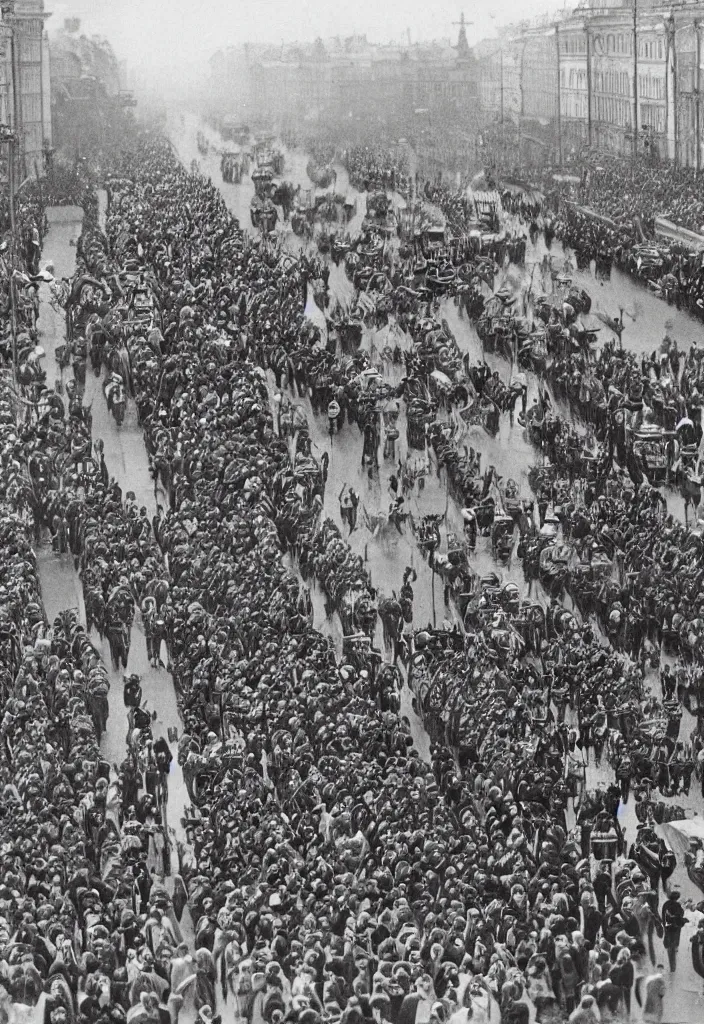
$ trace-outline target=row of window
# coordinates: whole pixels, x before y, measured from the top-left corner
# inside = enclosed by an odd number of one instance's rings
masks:
[[[604,72],[598,71],[594,76],[594,83],[595,91],[610,94],[629,96],[631,92],[631,88],[629,76],[627,72],[617,72],[612,70]]]
[[[639,41],[639,56],[644,59],[662,60],[664,55],[663,39],[656,40],[645,40]]]
[[[630,128],[632,123],[632,105],[627,101],[612,97],[600,96],[595,98],[593,114],[595,122],[612,125],[621,128]],[[639,104],[639,130],[647,133],[662,134],[665,130],[665,107],[648,104]],[[565,117],[586,120],[588,114],[586,100],[582,97],[568,96],[563,98],[562,113]]]
[[[665,78],[648,76],[639,76],[639,95],[648,98],[661,100],[665,98]]]
[[[565,69],[561,69],[561,85],[565,88],[569,88],[573,90],[586,91],[587,83],[586,71],[580,71],[570,70],[569,79],[567,82]]]
[[[631,32],[608,34],[604,37],[600,35],[593,36],[593,44],[595,53],[599,55],[604,53],[613,54],[631,55],[633,51],[633,37]],[[638,51],[641,58],[645,59],[660,60],[664,59],[664,41],[660,38],[639,40]],[[586,38],[584,34],[570,36],[563,36],[560,41],[560,48],[562,53],[571,55],[586,54]]]
[[[594,49],[597,54],[605,52],[609,53],[632,54],[632,35],[629,33],[620,33],[618,34],[608,34],[605,38],[600,35],[594,36]]]
[[[582,96],[568,96],[562,97],[562,113],[565,117],[586,120],[588,115],[586,97]]]
[[[622,127],[629,127],[631,123],[631,105],[628,100],[624,100],[609,96],[597,96],[594,100],[594,114],[596,120],[607,122]]]
[[[597,72],[594,76],[594,91],[598,93],[627,96],[632,96],[631,79],[627,72]],[[665,100],[665,77],[656,77],[649,75],[639,75],[639,96],[650,99]],[[577,91],[587,92],[587,80],[586,71],[578,71],[572,68],[567,76],[567,71],[563,67],[560,74],[562,88]]]
[[[663,133],[665,129],[665,110],[663,107],[646,104],[640,104],[640,127],[645,128],[656,133]]]
[[[569,36],[561,37],[560,43],[561,45],[561,52],[567,54],[586,54],[586,37],[583,35],[576,36]]]
[[[604,53],[613,54],[631,55],[633,51],[632,44],[633,40],[632,33],[608,34],[605,38],[599,34],[594,37],[594,50],[597,55]],[[662,38],[650,39],[646,38],[638,40],[638,54],[642,59],[655,60],[664,60],[664,43]]]

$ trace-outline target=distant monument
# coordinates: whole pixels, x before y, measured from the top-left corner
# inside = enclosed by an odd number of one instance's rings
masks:
[[[471,59],[471,53],[466,34],[466,26],[473,24],[465,21],[464,13],[461,13],[460,23],[453,23],[459,25],[459,29],[458,42],[455,48],[457,52],[457,59],[461,61]]]

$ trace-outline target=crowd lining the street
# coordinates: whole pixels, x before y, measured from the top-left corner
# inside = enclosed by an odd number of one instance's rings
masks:
[[[430,765],[421,761],[399,708],[400,670],[382,662],[373,646],[379,596],[365,566],[321,511],[326,471],[301,432],[287,444],[269,406],[267,374],[280,347],[285,355],[281,376],[295,379],[295,352],[319,341],[304,318],[308,281],[323,272],[312,258],[288,259],[268,241],[245,237],[213,183],[183,170],[167,143],[147,137],[126,153],[111,182],[105,236],[88,208],[76,278],[111,284],[78,289],[73,325],[101,357],[137,405],[156,480],[168,497],[153,519],[116,485],[91,435],[79,388],[63,400],[24,384],[19,397],[42,395],[35,414],[17,420],[18,400],[7,390],[2,417],[3,629],[3,867],[1,912],[7,936],[0,987],[6,1006],[43,1004],[49,1023],[211,1019],[223,1003],[238,1021],[421,1024],[569,1019],[584,1024],[630,1013],[636,965],[645,978],[636,989],[646,1020],[660,1020],[665,989],[652,938],[662,934],[672,970],[686,914],[672,890],[659,902],[674,865],[652,830],[653,794],[688,791],[698,751],[679,741],[679,705],[692,677],[686,664],[664,676],[661,705],[643,692],[645,661],[665,638],[699,667],[704,624],[699,617],[700,550],[694,534],[663,513],[661,495],[637,478],[612,472],[619,445],[611,412],[594,415],[604,448],[589,500],[564,514],[565,536],[585,549],[607,532],[623,558],[621,586],[603,606],[607,643],[585,616],[597,606],[586,592],[582,625],[555,601],[533,652],[504,650],[495,636],[506,608],[471,608],[463,631],[410,630],[403,661],[433,740]],[[159,778],[170,766],[139,710],[139,680],[126,677],[131,745],[118,773],[101,758],[98,741],[107,724],[107,673],[90,638],[70,614],[47,629],[31,545],[48,528],[56,553],[69,551],[80,565],[88,624],[109,638],[114,665],[126,668],[133,618],[140,614],[153,665],[165,657],[178,690],[183,726],[177,757],[191,800],[173,897],[163,885],[170,845],[160,825]],[[313,627],[309,587],[317,584],[350,632],[369,638],[339,662],[330,640]],[[160,310],[161,330],[135,321],[114,276],[129,265],[144,268]],[[546,414],[536,434],[561,479],[577,476],[567,425]],[[612,349],[593,372],[605,393],[651,371]],[[617,813],[635,783],[644,825],[630,848],[623,843]],[[616,782],[598,793],[584,793],[584,759],[605,752]],[[356,154],[355,175],[382,185],[394,169],[389,156]],[[622,855],[614,871],[594,855],[594,835],[607,837]],[[656,748],[643,727],[654,711],[666,710],[669,727]],[[179,924],[186,900],[195,926],[195,951],[183,945]],[[681,381],[699,370],[693,355],[682,378],[668,352],[657,368]],[[704,930],[691,944],[694,967],[704,976]],[[442,461],[451,477],[458,463],[446,447]],[[570,314],[549,316],[561,333]],[[281,561],[291,551],[302,576]],[[450,694],[460,718],[447,719]]]

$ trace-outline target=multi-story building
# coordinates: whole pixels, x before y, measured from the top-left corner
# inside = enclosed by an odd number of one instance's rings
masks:
[[[0,123],[8,125],[16,135],[15,155],[21,176],[32,175],[42,172],[45,149],[50,146],[52,137],[50,92],[49,51],[43,24],[48,16],[45,12],[43,0],[8,0],[0,4]]]
[[[653,0],[587,0],[581,5],[554,18],[552,24],[509,26],[496,39],[477,45],[478,91],[485,121],[497,119],[497,97],[501,97],[501,117],[509,116],[521,127],[522,155],[530,159],[568,161],[577,159],[587,150],[657,160],[669,159],[700,169],[704,164],[704,133],[702,129],[701,91],[704,62],[700,37],[704,23],[704,0],[678,0],[668,6]],[[518,116],[504,100],[508,93],[520,95],[520,110]]]
[[[277,48],[238,48],[218,52],[211,59],[211,112],[220,117],[238,116],[250,122],[268,121],[310,129],[316,124],[345,125],[346,136],[352,140],[358,127],[360,134],[377,125],[402,136],[450,122],[465,127],[478,123],[477,84],[474,58],[467,42],[465,24],[462,18],[457,44],[371,45],[363,35]]]
[[[518,53],[519,90],[521,101],[519,125],[521,157],[532,162],[541,162],[544,158],[554,162],[561,162],[562,135],[560,121],[560,90],[558,52],[559,38],[554,26],[541,25],[524,32],[513,44]]]
[[[490,114],[495,121],[509,120],[517,123],[521,112],[521,89],[520,56],[519,48],[514,45],[514,41],[510,36],[505,39],[501,38],[481,41],[473,50],[479,71],[477,84],[478,98],[483,111]]]
[[[57,148],[63,152],[63,156],[76,160],[80,159],[99,160],[116,135],[116,126],[125,112],[135,104],[132,94],[123,88],[126,82],[122,80],[120,65],[108,41],[81,34],[79,19],[67,19],[62,28],[51,38],[51,71],[54,135]]]
[[[559,50],[561,119],[563,145],[563,158],[569,160],[574,158],[589,141],[589,125],[591,117],[589,91],[587,85],[590,57],[588,50],[588,35],[582,23],[578,19],[574,24],[561,25],[557,34],[557,43]]]

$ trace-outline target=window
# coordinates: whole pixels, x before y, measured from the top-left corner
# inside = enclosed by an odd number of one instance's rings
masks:
[[[611,33],[607,37],[607,53],[614,53],[614,37]]]

